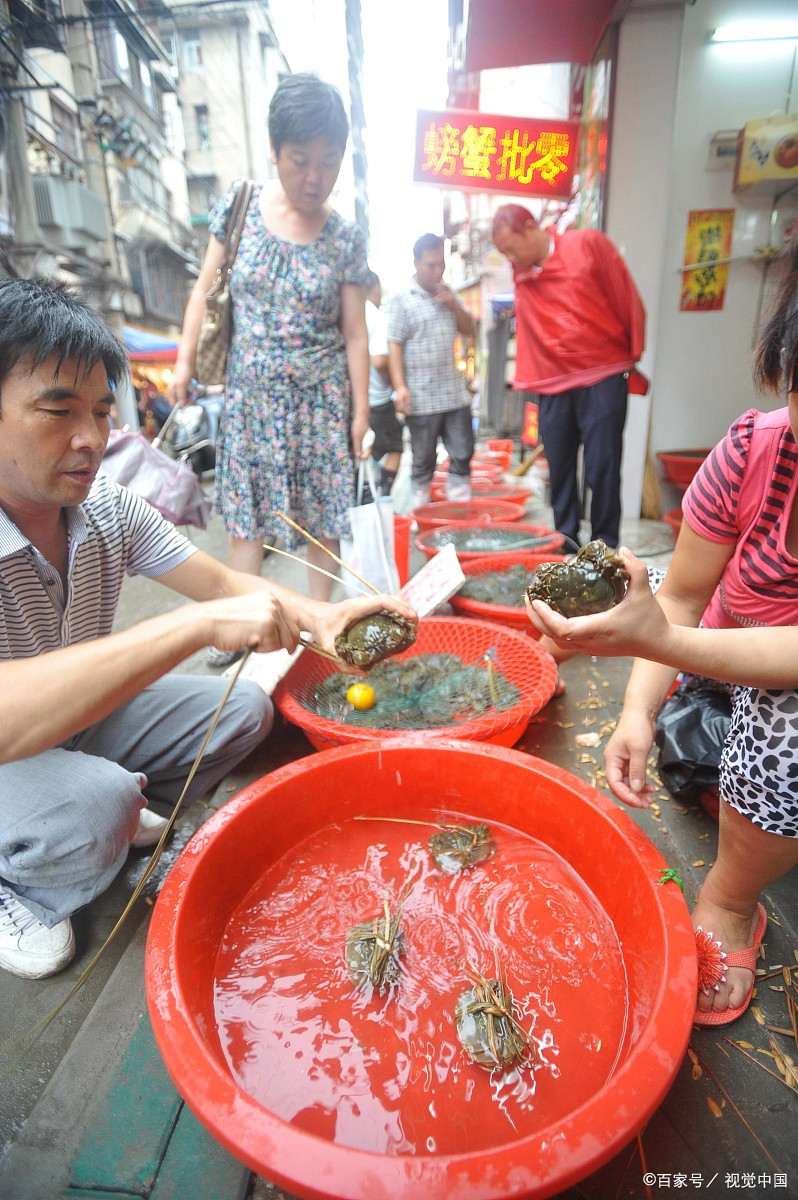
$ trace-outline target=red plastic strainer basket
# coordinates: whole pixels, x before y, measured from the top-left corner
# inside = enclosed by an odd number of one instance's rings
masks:
[[[417,639],[413,646],[394,658],[401,662],[422,654],[450,653],[459,656],[465,664],[479,664],[489,650],[495,651],[494,661],[497,670],[522,693],[517,703],[500,711],[491,711],[458,724],[411,731],[410,736],[423,739],[440,737],[489,742],[509,747],[519,740],[531,719],[552,697],[557,679],[557,668],[553,658],[526,635],[489,621],[433,616],[420,621]],[[316,749],[365,741],[378,742],[397,735],[395,730],[373,729],[332,721],[313,710],[313,696],[316,688],[330,675],[337,672],[336,664],[304,651],[274,691],[274,700],[279,710],[288,720],[302,728],[307,738]]]
[[[430,559],[450,543],[454,543],[457,556],[461,563],[491,554],[514,555],[516,561],[527,552],[539,553],[560,552],[564,542],[563,536],[555,530],[542,525],[514,522],[510,523],[492,523],[488,526],[451,525],[435,528],[417,536],[414,545]],[[482,545],[479,549],[470,550],[466,547],[473,539]],[[485,548],[489,543],[485,539],[495,539],[495,550]]]
[[[537,640],[541,636],[530,622],[521,595],[520,606],[512,606],[478,600],[458,593],[451,597],[450,604],[459,616],[495,621],[522,631]],[[502,571],[507,568],[521,564],[531,573],[542,563],[563,561],[566,556],[558,553],[537,553],[529,552],[504,555],[497,554],[476,558],[460,564],[467,581],[471,578]]]

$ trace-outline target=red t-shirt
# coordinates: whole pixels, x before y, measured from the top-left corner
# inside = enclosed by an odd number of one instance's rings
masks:
[[[768,414],[749,409],[733,425],[700,467],[681,501],[685,519],[696,534],[716,543],[737,543],[701,622],[712,629],[745,625],[798,625],[798,560],[785,550],[786,524],[798,484],[798,450],[790,425],[787,407]]]
[[[610,376],[632,370],[645,346],[645,309],[625,263],[611,241],[596,229],[577,229],[554,237],[554,250],[541,268],[514,269],[517,340],[515,388],[552,395],[573,388],[588,386]]]

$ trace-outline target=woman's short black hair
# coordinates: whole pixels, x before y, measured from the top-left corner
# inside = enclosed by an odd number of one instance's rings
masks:
[[[284,142],[306,142],[323,135],[344,153],[349,135],[349,125],[341,95],[334,86],[321,80],[315,73],[299,73],[286,76],[280,82],[269,105],[268,128],[272,149],[277,156]]]
[[[0,384],[20,362],[28,362],[33,371],[51,356],[56,356],[56,375],[66,360],[72,360],[84,371],[89,371],[102,361],[111,384],[119,384],[128,374],[128,358],[125,348],[99,316],[83,301],[62,284],[41,278],[11,278],[0,280]]]

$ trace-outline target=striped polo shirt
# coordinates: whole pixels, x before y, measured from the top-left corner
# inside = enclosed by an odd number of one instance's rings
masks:
[[[183,563],[197,549],[141,497],[114,482],[101,471],[97,476],[85,502],[67,509],[69,595],[65,597],[59,574],[0,509],[0,660],[31,657],[77,643],[93,640],[111,633],[124,575],[159,576]]]
[[[735,543],[735,550],[724,571],[721,582],[705,613],[704,624],[711,626],[798,624],[798,561],[785,546],[787,521],[798,488],[798,448],[790,426],[787,408],[768,413],[749,410],[737,420],[701,466],[683,498],[684,517],[693,530],[713,543]]]

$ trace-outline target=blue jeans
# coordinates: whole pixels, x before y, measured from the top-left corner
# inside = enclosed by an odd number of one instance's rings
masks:
[[[228,680],[174,674],[162,678],[105,718],[59,746],[32,757],[0,766],[0,880],[49,928],[102,894],[123,866],[143,808],[149,799],[175,805]],[[263,740],[272,726],[272,702],[254,682],[238,680],[227,701],[188,794],[187,801],[208,792]]]

